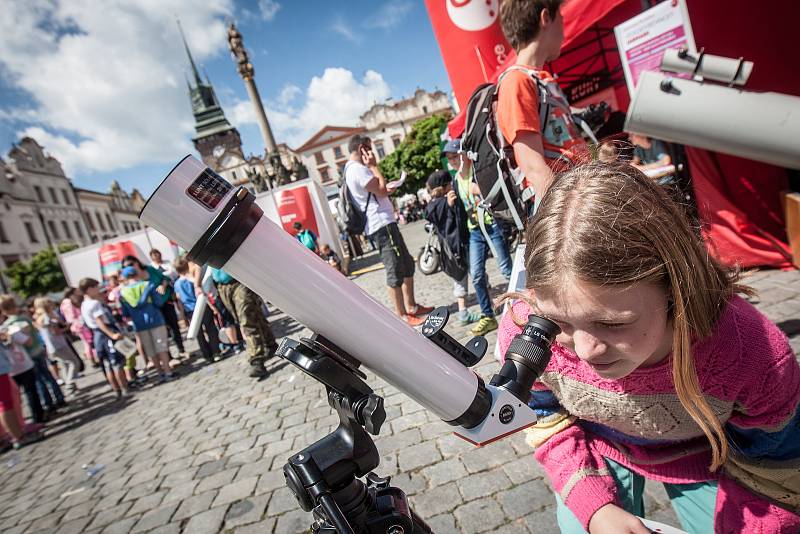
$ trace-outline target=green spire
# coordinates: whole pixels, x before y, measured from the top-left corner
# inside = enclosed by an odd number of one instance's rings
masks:
[[[188,58],[189,59],[194,76],[196,85],[201,85],[202,83],[198,70],[194,62],[183,32],[182,27],[178,18],[176,16],[176,20],[181,36]]]

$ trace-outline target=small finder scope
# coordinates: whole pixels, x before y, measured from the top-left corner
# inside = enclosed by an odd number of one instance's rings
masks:
[[[561,331],[557,324],[543,317],[531,314],[521,333],[514,337],[505,355],[505,361],[501,369],[491,380],[490,385],[504,388],[527,405],[530,398],[530,391],[534,382],[543,372],[548,364],[552,354],[551,346],[556,337]]]

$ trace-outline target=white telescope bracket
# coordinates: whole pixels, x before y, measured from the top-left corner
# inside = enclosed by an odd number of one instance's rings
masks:
[[[534,425],[537,419],[534,410],[503,388],[490,385],[486,385],[492,397],[491,410],[489,415],[476,427],[469,429],[461,427],[454,431],[455,435],[477,446],[483,446]]]

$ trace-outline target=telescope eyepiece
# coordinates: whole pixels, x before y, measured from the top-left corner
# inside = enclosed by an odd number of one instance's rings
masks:
[[[492,379],[490,384],[496,386],[505,388],[516,397],[527,404],[530,397],[530,391],[533,384],[544,371],[548,364],[552,355],[551,346],[557,336],[561,331],[557,324],[543,317],[531,314],[521,333],[514,337],[505,355],[505,361],[501,369]]]

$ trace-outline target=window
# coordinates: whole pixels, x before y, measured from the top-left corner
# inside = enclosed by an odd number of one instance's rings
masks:
[[[110,213],[107,212],[105,215],[106,215],[106,219],[110,230],[115,230],[116,228],[111,217]]]
[[[338,159],[343,157],[343,153],[341,147],[339,146],[335,146],[333,149],[335,158]]]
[[[67,222],[65,221],[61,221],[61,225],[63,230],[63,232],[67,239],[72,240],[73,238],[72,234]]]
[[[45,202],[44,197],[42,190],[39,185],[33,185],[38,201],[41,202]]]
[[[24,224],[28,238],[32,243],[38,243],[39,241],[32,224],[30,221],[26,221],[22,224]]]
[[[314,153],[314,156],[317,164],[320,165],[324,164],[325,162],[323,155],[321,151],[317,151],[319,152]]]
[[[86,212],[86,220],[90,229],[91,232],[95,232],[96,230],[93,219],[91,215],[91,212]]]
[[[325,183],[330,181],[329,171],[329,167],[322,167],[318,169],[321,179],[321,183]]]
[[[49,230],[50,230],[51,237],[56,240],[60,239],[55,223],[53,220],[48,220],[47,222]]]
[[[8,243],[10,242],[5,231],[5,229],[1,222],[0,225],[0,243]]]
[[[428,112],[428,108],[427,106],[423,106],[423,113],[427,114]]]
[[[61,190],[64,201],[65,204],[70,205],[71,203],[69,191],[65,189]]]
[[[80,239],[84,238],[82,227],[79,221],[74,221],[74,225],[76,232]]]
[[[383,159],[385,156],[385,151],[383,145],[384,144],[380,141],[374,143],[374,146],[379,159]]]
[[[232,171],[232,180],[235,185],[237,179],[235,171]]]
[[[48,188],[53,204],[58,204],[60,203],[55,189],[51,187]]]
[[[399,135],[395,135],[391,138],[392,140],[393,148],[396,149],[398,148],[401,142],[401,136]]]
[[[100,229],[104,232],[106,231],[106,228],[101,216],[100,213],[96,212],[95,211],[95,215]]]

